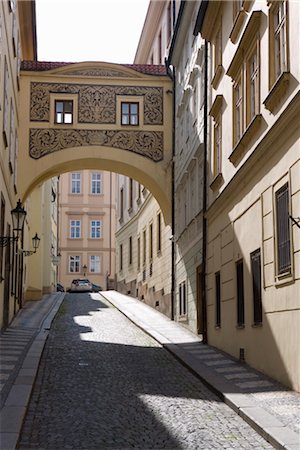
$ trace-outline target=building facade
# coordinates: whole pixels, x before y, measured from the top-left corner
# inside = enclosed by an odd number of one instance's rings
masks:
[[[203,300],[203,223],[204,183],[204,110],[205,100],[204,96],[205,84],[205,49],[204,40],[198,35],[193,34],[200,2],[181,2],[170,53],[168,59],[168,64],[172,66],[175,79],[175,104],[174,117],[175,131],[174,180],[174,217],[175,227],[174,231],[175,253],[174,257],[175,271],[175,319],[195,333],[204,334]]]
[[[58,278],[66,289],[70,288],[72,280],[76,278],[86,278],[105,289],[110,286],[109,280],[115,278],[115,243],[116,211],[115,174],[104,171],[83,170],[66,173],[59,176],[59,206],[58,246],[60,257],[58,268]]]
[[[174,317],[173,289],[172,278],[173,280],[172,228],[171,224],[165,224],[164,216],[159,205],[159,200],[140,183],[131,178],[118,175],[118,216],[116,240],[117,252],[117,290],[134,296],[170,317]],[[135,64],[164,65],[170,45],[179,3],[171,0],[164,2],[150,1],[143,29],[141,34],[134,61]],[[167,95],[172,96],[171,90]],[[169,122],[173,119],[168,117]]]
[[[207,316],[208,342],[287,385],[299,391],[299,361],[300,251],[299,207],[300,197],[300,160],[299,118],[300,106],[299,86],[300,76],[299,51],[299,36],[300,10],[298,2],[282,0],[278,1],[209,2],[199,24],[199,31],[209,44],[209,109],[210,121],[208,161],[207,256]]]

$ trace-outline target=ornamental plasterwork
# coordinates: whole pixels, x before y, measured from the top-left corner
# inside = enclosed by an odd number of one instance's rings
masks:
[[[96,146],[104,146],[116,148],[133,152],[149,158],[155,162],[163,160],[163,132],[144,131],[102,130],[54,129],[30,129],[30,138],[29,153],[32,158],[37,159],[54,152],[67,148],[98,145]]]
[[[114,70],[96,69],[77,69],[79,70],[69,71],[63,74],[71,75],[88,76],[96,77],[94,76],[107,77],[126,77],[126,78],[130,77],[134,77],[135,75],[124,72]]]
[[[49,122],[50,116],[50,93],[59,93],[78,94],[78,123],[89,124],[116,124],[116,96],[121,95],[125,96],[129,95],[140,96],[144,96],[144,125],[163,125],[163,89],[159,87],[114,86],[100,85],[73,84],[39,83],[33,82],[31,85],[30,108],[30,120]]]

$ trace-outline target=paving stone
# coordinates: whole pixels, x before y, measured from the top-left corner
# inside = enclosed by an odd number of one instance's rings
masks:
[[[126,450],[130,448],[141,450],[182,449],[186,450],[241,449],[271,449],[270,445],[231,409],[217,398],[206,386],[154,340],[129,321],[100,296],[90,296],[86,294],[67,294],[62,307],[52,326],[45,346],[21,435],[19,450],[37,449],[62,450]]]

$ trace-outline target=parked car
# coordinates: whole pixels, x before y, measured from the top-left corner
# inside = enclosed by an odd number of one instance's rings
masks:
[[[103,290],[101,286],[96,284],[92,283],[92,292],[98,292]]]
[[[87,279],[74,279],[71,284],[70,292],[92,292],[92,283]]]
[[[65,292],[65,291],[64,287],[61,283],[57,282],[56,287],[56,291],[59,292]]]

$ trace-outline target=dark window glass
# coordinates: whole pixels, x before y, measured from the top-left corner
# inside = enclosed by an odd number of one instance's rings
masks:
[[[262,298],[261,275],[261,253],[260,249],[259,249],[249,255],[251,256],[251,270],[252,274],[253,294],[253,316],[254,324],[258,324],[262,323]]]
[[[289,210],[289,193],[288,182],[277,191],[275,195],[276,201],[276,215],[277,237],[277,269],[279,274],[289,273],[291,269],[290,235]]]
[[[215,325],[219,327],[221,326],[221,287],[220,276],[220,272],[216,272],[218,273],[215,273],[215,292],[216,308],[215,313],[216,311],[215,318]]]
[[[243,326],[245,321],[244,314],[244,282],[243,265],[243,261],[241,260],[237,262],[236,266],[237,288],[237,322],[238,326]]]

